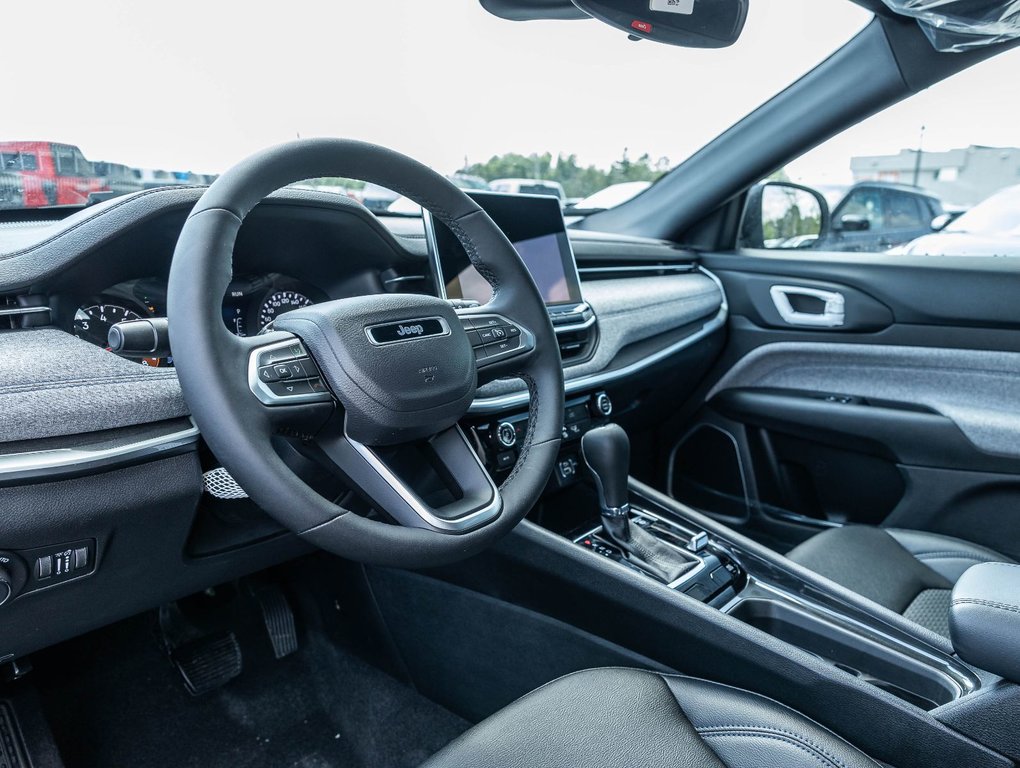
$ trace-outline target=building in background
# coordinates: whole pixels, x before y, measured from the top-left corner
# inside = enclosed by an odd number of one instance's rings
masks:
[[[1020,148],[1011,147],[999,148],[972,145],[966,148],[940,152],[921,151],[918,168],[918,150],[904,149],[896,155],[851,157],[851,166],[854,182],[871,181],[882,181],[916,185],[940,197],[948,206],[971,207],[1000,189],[1020,183]]]

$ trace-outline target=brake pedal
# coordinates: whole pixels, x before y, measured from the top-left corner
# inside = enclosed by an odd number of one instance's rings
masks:
[[[239,675],[242,670],[242,656],[240,647],[234,633],[193,640],[170,651],[170,658],[184,679],[186,689],[192,696],[200,696],[222,686]]]
[[[297,651],[299,647],[294,613],[284,592],[278,586],[270,584],[257,590],[256,595],[261,609],[262,615],[273,649],[274,654],[276,659],[281,659]]]

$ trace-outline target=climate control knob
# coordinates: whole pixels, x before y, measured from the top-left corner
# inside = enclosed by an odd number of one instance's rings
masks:
[[[503,422],[498,425],[496,432],[496,439],[500,446],[507,449],[512,448],[516,444],[517,438],[516,429],[512,423],[508,422]]]

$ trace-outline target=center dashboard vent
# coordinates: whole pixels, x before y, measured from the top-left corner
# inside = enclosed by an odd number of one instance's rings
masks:
[[[20,329],[48,325],[50,321],[50,308],[46,296],[33,294],[5,295],[0,294],[0,330]]]
[[[597,338],[597,322],[593,311],[589,305],[582,304],[563,308],[550,308],[549,314],[558,342],[564,365],[578,364],[590,358],[594,351]]]

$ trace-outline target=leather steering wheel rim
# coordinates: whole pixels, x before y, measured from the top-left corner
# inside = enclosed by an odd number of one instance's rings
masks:
[[[258,505],[291,530],[323,549],[356,561],[407,567],[430,567],[473,555],[513,529],[538,500],[557,457],[563,418],[563,375],[558,346],[542,298],[512,245],[482,209],[445,178],[407,156],[372,144],[344,139],[309,139],[283,144],[255,154],[224,173],[208,189],[187,218],[174,253],[168,287],[168,313],[171,342],[180,383],[193,418],[216,457]],[[529,425],[516,466],[498,490],[501,511],[483,526],[460,534],[393,524],[360,516],[320,496],[290,469],[271,445],[279,434],[315,441],[315,433],[299,425],[281,428],[279,418],[253,396],[247,377],[249,359],[255,346],[286,337],[279,332],[243,339],[230,334],[222,319],[222,301],[232,276],[233,246],[244,218],[264,197],[291,183],[322,176],[359,178],[394,190],[426,208],[457,235],[477,271],[492,287],[493,299],[477,311],[501,314],[531,331],[535,344],[514,371],[501,369],[498,373],[523,379],[530,392]]]

